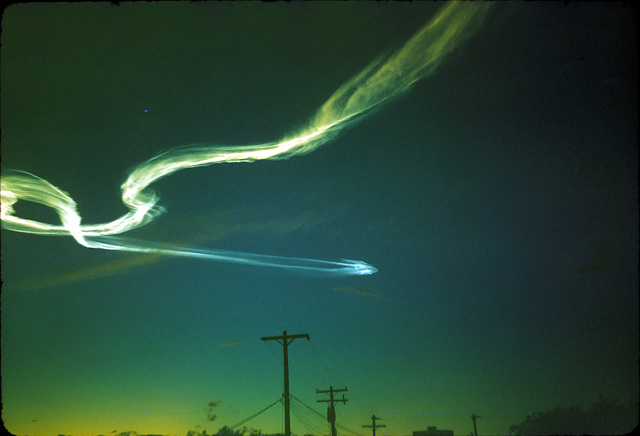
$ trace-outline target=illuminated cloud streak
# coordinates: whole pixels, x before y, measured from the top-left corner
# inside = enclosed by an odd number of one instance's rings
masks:
[[[221,163],[253,162],[257,160],[282,159],[311,152],[330,141],[343,130],[392,99],[404,93],[417,81],[433,73],[451,51],[478,29],[489,7],[488,3],[451,2],[447,4],[399,50],[389,56],[379,58],[341,86],[321,107],[306,128],[277,142],[254,145],[226,146],[199,144],[176,148],[152,158],[135,168],[121,186],[122,200],[130,211],[115,221],[92,225],[82,224],[75,202],[68,194],[43,179],[25,172],[13,172],[2,176],[1,218],[3,227],[14,231],[47,235],[71,235],[82,245],[91,248],[184,256],[251,265],[276,267],[295,271],[339,275],[374,274],[377,269],[363,262],[350,260],[329,261],[269,256],[162,244],[112,236],[143,226],[164,211],[157,205],[158,197],[149,186],[156,181],[179,170]],[[13,205],[19,200],[35,202],[56,209],[62,224],[54,225],[22,218],[15,215]]]

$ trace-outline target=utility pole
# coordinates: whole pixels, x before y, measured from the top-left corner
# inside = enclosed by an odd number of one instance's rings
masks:
[[[379,418],[374,415],[373,414],[371,418],[372,420],[372,425],[362,425],[363,428],[372,428],[373,434],[373,436],[375,436],[376,430],[376,428],[386,427],[386,425],[376,425],[376,420],[382,418]]]
[[[291,436],[290,427],[290,402],[289,385],[288,362],[288,346],[295,338],[305,338],[310,341],[309,334],[288,335],[286,329],[281,336],[262,337],[261,340],[266,341],[271,340],[275,340],[283,346],[284,366],[284,392],[283,394],[284,398],[285,420],[285,436]]]
[[[474,432],[475,436],[478,436],[476,422],[477,419],[482,417],[475,415],[477,414],[472,414],[471,416],[472,422],[473,420]]]
[[[329,399],[317,400],[317,402],[330,402],[327,412],[327,418],[331,425],[331,432],[332,436],[336,436],[337,434],[335,425],[336,417],[334,402],[343,402],[346,406],[346,402],[349,399],[345,399],[343,393],[342,399],[334,399],[334,393],[339,392],[343,392],[347,391],[347,388],[341,389],[334,389],[330,385],[330,389],[321,391],[317,389],[315,393],[329,393]]]

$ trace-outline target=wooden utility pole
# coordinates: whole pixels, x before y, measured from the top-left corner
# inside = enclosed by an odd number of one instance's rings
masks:
[[[317,389],[315,393],[329,393],[330,398],[322,400],[317,400],[317,402],[330,402],[327,413],[327,418],[331,425],[331,432],[332,436],[336,436],[337,434],[335,425],[336,417],[334,402],[343,402],[346,406],[346,402],[349,399],[345,399],[343,393],[342,399],[334,399],[334,393],[339,392],[343,392],[347,391],[347,388],[341,389],[334,389],[330,385],[330,389],[321,391]]]
[[[386,427],[386,425],[376,425],[376,420],[382,419],[380,418],[379,418],[374,415],[373,414],[371,418],[372,420],[372,425],[362,425],[362,427],[367,428],[372,428],[373,434],[373,436],[375,436],[376,432],[376,428],[379,428]]]
[[[283,346],[284,366],[284,391],[283,395],[284,399],[285,419],[285,436],[291,436],[290,427],[290,402],[289,385],[288,362],[288,346],[295,338],[305,338],[310,341],[309,334],[288,335],[286,329],[281,336],[262,337],[261,340],[266,341],[271,340],[275,340]]]
[[[477,414],[472,414],[471,416],[472,422],[473,420],[474,432],[475,436],[478,436],[476,422],[477,419],[482,417],[475,415]]]

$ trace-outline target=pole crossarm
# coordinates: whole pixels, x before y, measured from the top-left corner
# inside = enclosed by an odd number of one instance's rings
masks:
[[[285,436],[291,436],[290,427],[290,400],[289,385],[288,362],[288,345],[294,340],[298,338],[305,338],[310,341],[310,338],[308,334],[304,334],[288,335],[286,329],[281,336],[271,336],[261,337],[262,342],[263,341],[275,340],[283,346],[284,383],[284,390],[283,394],[284,402]]]
[[[329,402],[330,404],[327,411],[327,419],[331,426],[331,436],[337,436],[336,423],[335,425],[336,417],[334,402],[343,402],[346,406],[347,399],[345,398],[343,393],[342,399],[333,397],[336,392],[346,392],[348,388],[340,389],[334,389],[331,385],[329,390],[321,390],[317,389],[316,393],[329,393],[329,399],[321,399],[316,402]]]
[[[345,392],[349,390],[345,387],[344,389],[334,389],[331,385],[329,390],[322,390],[316,389],[316,393],[328,393],[329,395],[329,399],[321,399],[316,401],[319,402],[331,402],[333,405],[333,402],[343,402],[345,405],[347,400],[349,399],[344,398],[344,394],[343,393],[342,399],[338,398],[334,398],[334,393],[341,392]]]
[[[471,416],[472,422],[473,420],[474,432],[475,436],[478,436],[477,429],[476,420],[481,417],[475,414],[472,414]]]
[[[308,334],[287,335],[287,331],[284,331],[282,336],[275,336],[261,337],[261,340],[266,341],[271,340],[275,340],[281,344],[282,345],[284,345],[283,342],[280,342],[281,340],[286,341],[287,339],[291,339],[291,341],[287,341],[287,344],[291,343],[294,339],[299,338],[306,338],[307,340],[311,340]]]
[[[374,415],[373,414],[371,418],[372,420],[372,425],[362,425],[363,428],[372,428],[373,436],[375,436],[376,432],[376,428],[381,428],[386,427],[386,425],[376,424],[376,420],[382,419]]]

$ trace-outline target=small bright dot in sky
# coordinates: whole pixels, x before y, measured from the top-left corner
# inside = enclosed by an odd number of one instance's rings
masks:
[[[637,32],[632,10],[608,3],[484,2],[375,2],[286,4],[194,2],[129,3],[115,9],[108,3],[22,3],[6,10],[2,24],[1,262],[2,422],[13,435],[105,434],[212,435],[224,426],[270,435],[283,433],[283,346],[262,336],[308,334],[311,340],[292,341],[287,351],[292,434],[325,434],[326,390],[345,388],[345,404],[336,405],[337,425],[371,436],[372,413],[380,420],[380,435],[401,436],[432,428],[460,434],[503,434],[540,411],[578,407],[590,414],[600,395],[620,407],[638,401],[639,367],[637,148],[637,56],[632,43]],[[160,109],[146,121],[134,114],[146,100]]]

